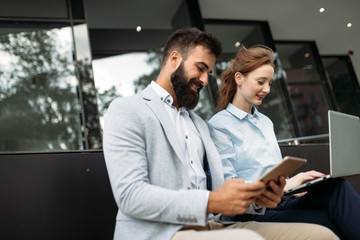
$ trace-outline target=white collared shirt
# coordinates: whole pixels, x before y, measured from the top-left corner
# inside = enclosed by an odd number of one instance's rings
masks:
[[[191,118],[187,109],[181,106],[178,111],[172,104],[173,100],[172,96],[164,89],[159,85],[156,82],[152,81],[151,86],[158,96],[163,103],[170,120],[172,123],[177,134],[180,146],[182,150],[183,155],[181,160],[182,160],[185,166],[189,177],[191,181],[191,189],[206,189],[206,176],[204,172],[203,166],[204,152],[204,147],[200,135],[195,126]]]

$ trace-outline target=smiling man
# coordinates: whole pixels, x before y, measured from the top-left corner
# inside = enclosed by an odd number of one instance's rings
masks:
[[[320,226],[308,224],[257,223],[250,222],[225,225],[208,219],[210,213],[221,213],[229,215],[243,214],[248,212],[255,213],[254,202],[261,203],[265,207],[276,207],[281,198],[285,180],[282,178],[279,184],[272,183],[269,191],[262,182],[245,183],[240,179],[224,180],[220,157],[210,137],[206,123],[190,110],[198,104],[200,91],[208,82],[208,75],[213,69],[216,59],[221,55],[221,44],[211,35],[194,28],[185,28],[177,31],[170,36],[164,48],[163,62],[159,77],[139,94],[131,97],[115,99],[111,104],[105,117],[104,138],[104,148],[105,160],[115,200],[119,208],[116,221],[114,239],[160,240],[201,239],[266,239],[330,239],[336,239],[332,232]]]

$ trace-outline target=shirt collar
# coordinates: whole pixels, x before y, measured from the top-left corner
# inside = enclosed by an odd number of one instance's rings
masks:
[[[173,103],[173,99],[172,97],[167,91],[154,81],[152,81],[150,85],[158,96],[159,96],[160,100],[161,101],[168,105],[168,106],[173,107],[172,105]],[[179,110],[179,112],[184,112],[188,113],[187,109],[183,107],[180,107]]]
[[[152,81],[151,84],[151,86],[155,92],[159,97],[160,101],[164,102],[165,103],[170,106],[172,106],[173,100],[172,96],[163,88],[158,84],[156,82]]]
[[[228,112],[240,119],[243,119],[247,117],[253,117],[257,118],[259,117],[259,113],[255,107],[253,105],[253,108],[254,114],[252,115],[234,106],[233,104],[229,103],[226,109]]]

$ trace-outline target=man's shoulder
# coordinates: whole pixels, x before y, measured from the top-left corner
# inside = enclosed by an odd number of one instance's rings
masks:
[[[137,94],[135,95],[123,97],[118,97],[113,100],[112,101],[107,109],[105,114],[104,115],[105,119],[133,119],[138,118],[139,112],[143,112],[144,107],[143,106],[144,102],[142,99],[141,94]]]
[[[141,93],[137,93],[137,94],[129,96],[123,97],[118,97],[111,101],[109,108],[110,107],[122,105],[134,105],[138,104],[143,101],[142,100],[143,98]]]

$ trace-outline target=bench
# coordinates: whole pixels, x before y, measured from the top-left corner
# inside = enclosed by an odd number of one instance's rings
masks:
[[[82,151],[77,152],[28,153],[12,154],[0,154],[0,238],[6,240],[38,239],[69,240],[91,239],[98,240],[109,240],[113,238],[117,208],[112,194],[102,151]]]
[[[112,240],[113,236],[117,207],[113,198],[102,151],[75,151],[73,152],[24,153],[0,154],[0,238],[7,240],[35,239],[40,240],[79,240],[83,239],[90,240]],[[328,161],[329,154],[327,143],[318,145],[281,146],[282,154],[308,158],[308,163],[298,171],[316,169],[327,174],[329,170]],[[348,179],[360,193],[360,175]]]

